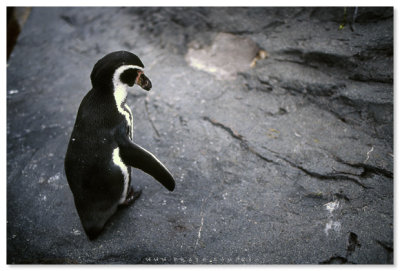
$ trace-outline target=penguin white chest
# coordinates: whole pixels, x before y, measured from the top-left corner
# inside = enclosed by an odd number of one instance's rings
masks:
[[[122,173],[124,180],[123,190],[119,202],[121,204],[125,201],[127,194],[129,182],[129,175],[128,168],[124,162],[122,160],[120,156],[120,152],[119,147],[118,147],[114,149],[112,155],[112,159],[114,164],[119,167]]]
[[[125,103],[126,98],[127,94],[125,86],[120,86],[116,85],[114,92],[114,96],[118,111],[121,115],[125,117],[127,124],[129,128],[129,137],[132,141],[133,135],[133,120],[132,113],[129,107]],[[119,167],[123,176],[124,180],[123,189],[119,203],[122,204],[126,199],[129,183],[129,172],[128,167],[122,160],[120,156],[120,151],[118,147],[113,150],[112,156],[114,164]]]
[[[127,95],[127,85],[121,82],[120,77],[123,71],[129,68],[137,68],[141,69],[141,67],[130,65],[125,65],[118,68],[113,75],[114,97],[118,112],[124,117],[128,126],[129,130],[129,137],[132,141],[133,137],[133,120],[132,113],[128,105],[125,103]],[[120,156],[120,151],[118,147],[113,150],[112,159],[114,164],[119,167],[123,175],[124,181],[123,191],[119,202],[121,205],[126,199],[128,188],[130,182],[129,175],[129,168],[122,160]]]

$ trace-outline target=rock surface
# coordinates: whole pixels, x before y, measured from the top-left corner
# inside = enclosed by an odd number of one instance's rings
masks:
[[[353,24],[354,8],[238,8],[33,8],[7,65],[7,263],[243,263],[250,264],[337,263],[393,264],[393,8],[359,8]],[[116,213],[98,240],[90,242],[83,232],[64,173],[63,160],[80,101],[91,87],[89,77],[93,64],[107,53],[121,49],[133,52],[141,57],[154,88],[147,94],[137,87],[131,89],[127,100],[134,114],[134,137],[136,142],[152,152],[170,169],[177,181],[176,191],[170,193],[148,175],[136,170],[132,181],[135,188],[144,190],[135,205]],[[266,59],[259,58],[250,68],[251,57],[236,49],[221,58],[219,49],[211,50],[221,36],[236,37],[224,40],[250,40],[258,48],[269,53]],[[204,59],[222,59],[249,59],[249,63],[225,77],[217,74],[224,65],[210,67],[215,61],[204,61],[205,69],[200,70],[190,65],[190,52],[204,52]]]

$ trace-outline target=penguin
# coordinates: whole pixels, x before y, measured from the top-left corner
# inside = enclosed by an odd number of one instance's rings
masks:
[[[84,97],[79,107],[69,142],[64,162],[66,177],[74,198],[74,202],[82,225],[86,234],[90,240],[97,238],[102,231],[106,223],[119,207],[131,205],[140,195],[141,191],[134,191],[131,185],[131,167],[137,168],[152,176],[171,192],[175,187],[174,178],[167,168],[150,152],[133,142],[133,117],[130,109],[126,102],[127,88],[136,84],[148,92],[152,86],[151,81],[145,76],[143,63],[135,54],[125,51],[116,51],[108,54],[99,60],[94,66],[90,76],[92,88]]]

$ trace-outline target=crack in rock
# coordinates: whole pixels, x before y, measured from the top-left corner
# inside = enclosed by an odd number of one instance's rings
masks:
[[[341,180],[350,181],[366,189],[370,188],[359,181],[355,178],[350,177],[344,174],[339,174],[335,173],[331,174],[325,174],[325,175],[318,173],[310,171],[284,157],[280,156],[277,152],[267,149],[270,152],[275,154],[275,157],[280,159],[284,161],[294,168],[296,168],[300,170],[311,177],[313,177],[322,180]],[[231,128],[221,123],[206,116],[202,118],[215,126],[221,128],[230,134],[234,138],[240,141],[242,146],[247,150],[254,154],[261,159],[267,162],[283,166],[283,165],[261,154],[252,148],[244,137],[244,136],[238,133]]]
[[[355,178],[353,178],[343,174],[339,174],[335,173],[331,174],[324,174],[324,175],[319,173],[310,171],[306,169],[283,157],[278,157],[280,158],[291,165],[293,167],[297,168],[306,174],[312,177],[322,180],[345,180],[350,181],[366,189],[371,188],[363,184],[358,180]]]
[[[385,169],[374,166],[368,164],[362,163],[350,163],[345,161],[338,157],[334,157],[335,160],[340,163],[347,165],[351,167],[358,168],[362,168],[363,170],[363,172],[358,176],[364,178],[369,176],[372,173],[379,175],[384,176],[388,178],[393,179],[393,172],[389,171]]]
[[[160,135],[157,128],[156,127],[152,119],[151,118],[148,107],[148,97],[146,97],[145,102],[145,110],[146,112],[150,123],[158,138],[159,136],[160,138]]]
[[[254,154],[261,159],[267,162],[279,165],[278,163],[264,156],[258,152],[253,149],[249,144],[247,140],[240,134],[235,131],[231,128],[221,123],[206,116],[202,118],[215,126],[221,128],[227,132],[234,138],[240,141],[242,146],[247,150]]]

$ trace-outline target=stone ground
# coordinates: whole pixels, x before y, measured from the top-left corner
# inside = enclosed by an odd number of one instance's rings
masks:
[[[359,8],[353,24],[354,8],[257,8],[33,8],[8,62],[7,77],[7,263],[182,263],[311,264],[326,263],[393,264],[393,8]],[[144,190],[135,205],[116,213],[98,240],[90,242],[83,232],[64,173],[63,160],[80,101],[91,87],[89,77],[93,64],[106,53],[126,49],[141,57],[154,88],[148,93],[136,87],[131,89],[127,100],[134,114],[134,137],[136,142],[152,152],[168,167],[177,180],[176,190],[170,193],[149,176],[136,170],[133,179],[134,188]]]

